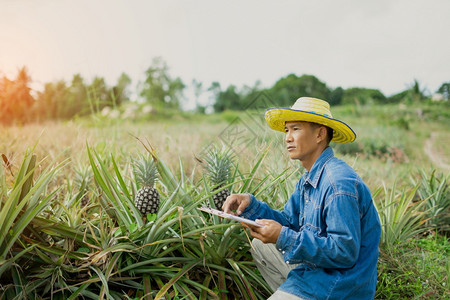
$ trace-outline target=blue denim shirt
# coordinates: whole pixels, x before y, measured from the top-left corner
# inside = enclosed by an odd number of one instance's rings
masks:
[[[251,219],[274,219],[283,226],[275,246],[288,264],[299,264],[288,275],[287,280],[280,286],[281,290],[298,296],[305,299],[373,299],[375,294],[377,274],[378,246],[381,232],[380,221],[369,190],[362,180],[350,166],[334,156],[333,151],[329,146],[316,161],[309,172],[305,172],[282,211],[274,211],[267,204],[257,200],[252,195],[250,204],[241,215]]]

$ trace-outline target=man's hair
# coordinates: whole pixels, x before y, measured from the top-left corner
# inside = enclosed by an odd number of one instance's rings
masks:
[[[314,123],[315,122],[310,122],[312,128],[315,129],[323,126],[324,127],[326,128],[327,132],[327,144],[328,146],[333,137],[333,129],[329,127],[322,124]]]

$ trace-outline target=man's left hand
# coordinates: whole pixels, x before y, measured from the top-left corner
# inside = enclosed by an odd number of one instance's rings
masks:
[[[260,240],[264,243],[276,243],[282,228],[281,224],[273,220],[267,219],[260,219],[256,220],[256,222],[262,225],[264,225],[264,227],[260,227],[248,225],[247,226],[250,230],[251,236]]]

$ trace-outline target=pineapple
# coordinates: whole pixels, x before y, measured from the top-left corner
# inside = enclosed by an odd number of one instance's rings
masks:
[[[204,160],[206,162],[205,167],[207,172],[207,176],[214,187],[213,191],[220,189],[230,181],[231,175],[231,167],[233,163],[233,157],[231,154],[229,149],[225,149],[220,151],[215,148],[211,148],[205,155]],[[225,201],[230,194],[230,191],[226,188],[214,194],[213,197],[214,203],[217,209],[221,209]]]
[[[154,188],[155,180],[157,176],[157,169],[154,161],[149,158],[141,157],[140,160],[136,161],[134,165],[134,171],[136,179],[138,184],[141,188],[137,192],[135,199],[135,206],[144,216],[150,213],[153,214],[158,212],[160,200],[160,196],[157,190]]]

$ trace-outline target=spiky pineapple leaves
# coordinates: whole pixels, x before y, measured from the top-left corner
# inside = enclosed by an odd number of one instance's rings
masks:
[[[167,221],[175,217],[177,211],[172,211],[170,206],[168,206],[166,202],[173,204],[172,200],[178,193],[178,188],[170,194],[170,195],[162,204],[161,208],[157,211],[149,213],[144,213],[144,219],[141,212],[135,205],[135,200],[130,192],[120,169],[115,161],[114,156],[111,155],[110,160],[113,166],[112,170],[102,158],[92,149],[88,145],[87,149],[94,177],[101,190],[101,194],[100,201],[106,212],[114,219],[118,221],[120,228],[120,233],[133,232],[135,228],[142,228],[147,220],[147,224]],[[144,177],[151,171],[151,179],[147,177],[145,182],[155,183],[156,176],[159,172],[156,171],[154,162],[146,158],[145,162],[140,164],[140,170]],[[135,191],[135,185],[131,184],[133,191]],[[141,180],[140,184],[144,185]],[[169,215],[166,214],[170,211]]]
[[[113,156],[111,156],[111,162],[113,165],[113,172],[115,176],[111,175],[111,170],[95,151],[88,146],[87,149],[89,159],[94,176],[94,178],[102,191],[102,195],[99,198],[101,205],[110,216],[118,221],[119,225],[125,227],[122,229],[129,228],[131,224],[135,223],[142,227],[143,221],[141,217],[141,213],[135,208],[133,200],[119,168],[116,163]]]
[[[231,149],[224,146],[220,150],[215,146],[211,146],[201,158],[197,158],[198,161],[202,163],[206,173],[206,176],[212,186],[212,190],[216,193],[213,194],[213,201],[216,208],[221,209],[226,199],[230,194],[230,190],[225,186],[230,183],[232,170],[234,163],[234,156]]]
[[[17,257],[12,257],[12,261],[7,259],[14,245],[24,249],[20,255],[30,251],[34,246],[25,248],[26,243],[19,239],[25,229],[48,205],[58,189],[51,191],[48,190],[48,186],[57,173],[65,164],[65,161],[55,167],[49,166],[40,172],[33,185],[33,178],[36,167],[36,155],[32,154],[34,149],[26,151],[22,164],[16,175],[12,189],[7,186],[2,170],[0,170],[0,225],[0,258],[3,262],[0,265],[0,277]]]

